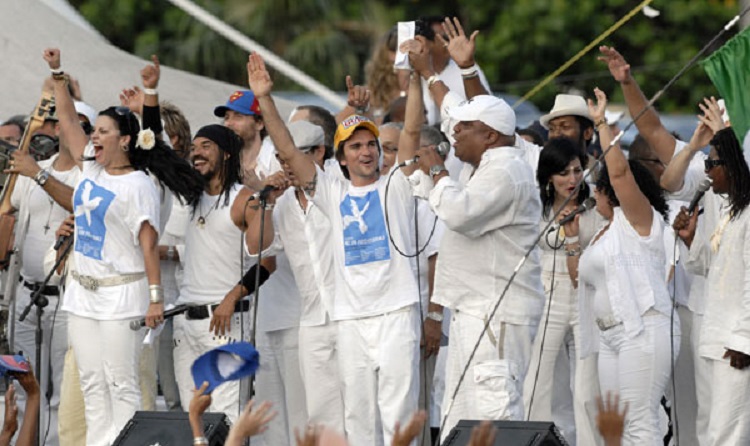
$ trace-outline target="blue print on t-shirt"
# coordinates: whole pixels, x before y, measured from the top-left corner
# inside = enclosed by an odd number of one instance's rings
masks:
[[[350,266],[386,260],[390,260],[390,253],[389,242],[382,209],[378,191],[374,190],[362,197],[346,195],[340,205],[340,210],[342,219],[345,257],[345,265]]]
[[[106,235],[105,216],[108,209],[115,197],[114,193],[98,185],[89,179],[84,179],[75,191],[74,202],[76,237],[75,250],[87,257],[102,260],[102,249]]]

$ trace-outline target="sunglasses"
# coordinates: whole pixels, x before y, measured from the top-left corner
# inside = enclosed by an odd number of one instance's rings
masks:
[[[114,107],[115,113],[120,116],[125,118],[127,129],[127,135],[132,135],[132,129],[130,123],[130,119],[133,112],[127,107],[122,106]]]
[[[720,159],[705,159],[704,161],[704,165],[705,171],[708,171],[717,166],[725,165],[727,161]]]

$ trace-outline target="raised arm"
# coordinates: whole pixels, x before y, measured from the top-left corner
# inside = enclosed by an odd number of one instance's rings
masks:
[[[347,106],[343,108],[340,112],[336,114],[335,119],[337,124],[341,123],[344,119],[354,114],[365,116],[369,118],[373,118],[369,114],[369,108],[371,93],[369,89],[365,86],[359,85],[355,85],[350,75],[346,75],[347,97]]]
[[[418,36],[414,39],[408,40],[402,43],[400,47],[401,51],[409,54],[410,63],[415,72],[425,80],[428,84],[428,89],[438,108],[442,108],[442,103],[449,89],[443,81],[438,77],[434,69],[430,53],[427,49],[425,37]]]
[[[89,143],[89,139],[80,124],[73,100],[68,89],[68,77],[63,74],[53,74],[56,112],[61,133],[60,137],[65,141],[71,156],[80,169],[82,166],[82,158],[85,146]],[[61,54],[59,49],[55,48],[47,48],[43,54],[44,59],[48,64],[50,69],[54,71],[61,71]]]
[[[424,122],[424,107],[421,84],[421,78],[416,75],[411,75],[409,84],[405,114],[404,126],[399,138],[398,164],[413,159],[419,150],[421,129]],[[403,173],[410,176],[417,168],[416,163],[402,168]]]
[[[288,163],[303,189],[312,196],[315,191],[317,183],[317,175],[316,166],[313,159],[305,155],[296,148],[285,124],[281,118],[271,95],[273,83],[262,58],[257,53],[253,53],[249,56],[247,65],[249,86],[255,95],[263,112],[264,124],[275,145],[281,159]]]
[[[476,30],[467,38],[463,28],[458,18],[454,17],[452,20],[446,17],[443,26],[444,31],[448,37],[447,43],[440,34],[437,34],[437,38],[440,43],[446,46],[451,57],[461,69],[474,74],[462,74],[463,81],[466,98],[469,99],[475,96],[490,94],[482,83],[479,75],[479,71],[474,58],[475,52],[475,40],[480,31]]]
[[[625,216],[638,233],[643,236],[649,235],[652,223],[653,213],[650,203],[637,184],[631,170],[627,159],[620,148],[619,144],[616,145],[606,153],[605,161],[609,175],[610,181]],[[590,115],[597,124],[602,147],[608,147],[613,137],[604,117],[607,103],[607,96],[596,87],[595,92],[597,100],[596,106],[589,98],[588,103]]]
[[[601,55],[598,59],[606,63],[614,79],[620,83],[630,115],[634,118],[647,106],[648,101],[630,72],[630,66],[619,52],[612,47],[600,46]],[[635,123],[639,132],[654,150],[661,161],[665,164],[669,164],[673,156],[676,139],[662,124],[657,113],[653,108],[649,108]],[[607,148],[603,143],[601,148]]]

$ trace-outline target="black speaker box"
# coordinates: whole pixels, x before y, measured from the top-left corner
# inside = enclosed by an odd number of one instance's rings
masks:
[[[184,446],[193,444],[193,437],[187,412],[137,411],[132,419],[127,423],[114,442],[113,446],[150,446],[154,445],[165,446]],[[209,446],[222,446],[227,438],[230,426],[227,416],[223,413],[205,413],[203,417],[204,435],[209,441]]]
[[[494,446],[569,446],[558,430],[552,422],[499,421],[491,421],[497,430]],[[458,424],[453,428],[441,446],[465,446],[469,444],[472,429],[482,422],[477,420],[460,420]]]

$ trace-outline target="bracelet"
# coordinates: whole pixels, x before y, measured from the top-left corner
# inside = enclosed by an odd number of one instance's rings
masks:
[[[440,323],[442,323],[443,319],[443,312],[432,311],[427,313],[426,318],[434,321]]]
[[[62,80],[67,80],[67,76],[61,71],[57,72],[53,72],[52,74],[52,78],[57,81]]]
[[[565,243],[567,244],[571,244],[579,242],[579,237],[577,236],[566,236],[565,239]]]
[[[60,75],[64,74],[64,71],[63,71],[61,66],[55,69],[51,68],[50,67],[50,71],[52,75]]]
[[[606,125],[607,123],[606,118],[601,118],[595,122],[594,126],[597,130],[601,125]]]
[[[441,81],[440,80],[437,74],[432,74],[427,80],[428,89],[432,87],[437,81]]]
[[[472,74],[466,75],[462,74],[462,78],[465,79],[469,79],[473,78],[478,77],[478,72],[474,71],[476,72],[470,73]]]
[[[566,255],[569,257],[575,257],[580,255],[582,251],[580,245],[579,247],[574,249],[568,250],[566,250]]]
[[[169,261],[175,260],[175,248],[173,245],[169,245],[167,248],[166,253],[166,260],[171,260]]]
[[[202,437],[195,437],[193,440],[193,445],[208,445],[209,443],[208,439],[206,437],[200,436]]]
[[[150,303],[158,304],[163,302],[163,289],[161,285],[153,284],[149,286]]]
[[[266,203],[264,207],[265,210],[273,210],[275,206],[275,203]]]
[[[478,67],[475,62],[474,64],[468,67],[464,68],[460,68],[461,75],[464,76],[469,76],[474,74],[478,71]]]
[[[155,96],[158,95],[157,89],[153,88],[144,88],[142,91],[145,93],[143,94]]]

